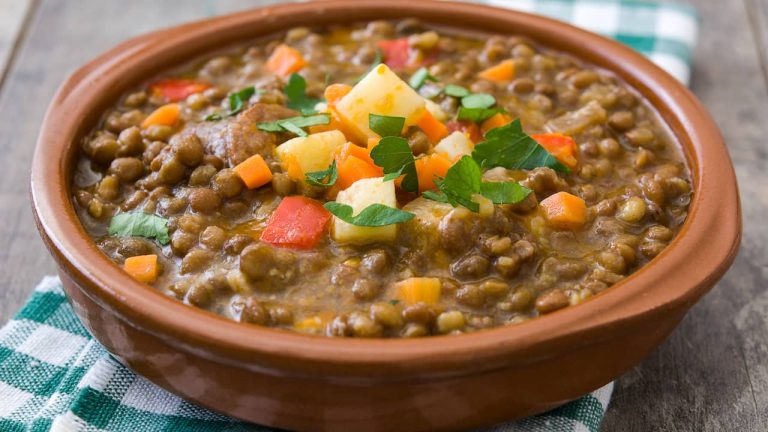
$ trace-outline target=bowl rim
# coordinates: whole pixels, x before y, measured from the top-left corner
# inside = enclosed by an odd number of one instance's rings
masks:
[[[93,300],[132,325],[196,355],[268,372],[326,374],[369,378],[388,375],[429,377],[466,373],[469,363],[476,373],[514,364],[526,364],[573,349],[574,343],[584,346],[620,335],[638,321],[654,314],[672,313],[678,307],[688,308],[720,278],[736,256],[741,234],[741,213],[735,175],[725,144],[715,123],[689,90],[637,52],[614,41],[549,18],[485,5],[427,0],[416,2],[405,0],[332,0],[276,5],[222,16],[149,33],[126,41],[78,69],[62,85],[48,108],[34,153],[31,175],[31,200],[38,230],[62,270]],[[184,59],[191,59],[193,50],[208,52],[224,41],[235,43],[298,25],[323,25],[351,18],[359,21],[412,16],[454,28],[515,29],[506,33],[527,36],[537,43],[558,50],[615,73],[647,99],[656,109],[682,145],[695,187],[687,219],[679,234],[658,257],[610,289],[575,307],[571,307],[513,326],[503,326],[459,336],[433,336],[414,340],[326,338],[243,324],[185,304],[131,278],[99,251],[78,220],[69,194],[70,174],[79,137],[95,124],[102,111],[126,89]]]

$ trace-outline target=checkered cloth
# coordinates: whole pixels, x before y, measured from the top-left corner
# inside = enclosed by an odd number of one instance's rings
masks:
[[[19,314],[0,330],[0,431],[176,431],[266,431],[270,429],[221,416],[182,400],[136,375],[112,358],[85,330],[66,301],[58,278],[48,277],[43,280]],[[698,25],[695,9],[685,6],[670,4],[656,4],[625,0],[487,0],[489,4],[549,15],[615,38],[642,52],[685,84],[689,79],[691,54],[695,43]],[[579,399],[547,413],[491,428],[496,432],[563,431],[598,431],[613,389],[612,383]]]

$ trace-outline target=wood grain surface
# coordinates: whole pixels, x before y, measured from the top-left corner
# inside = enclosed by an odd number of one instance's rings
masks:
[[[763,218],[768,217],[768,74],[768,0],[688,0],[699,8],[701,16],[700,42],[695,57],[692,87],[719,123],[730,149],[740,183],[744,220],[744,237],[739,257],[722,281],[688,314],[669,339],[639,365],[617,380],[614,395],[602,431],[768,431],[768,232]],[[54,266],[35,230],[28,201],[28,175],[31,156],[45,109],[61,81],[81,64],[124,39],[151,30],[204,17],[269,3],[265,1],[227,0],[139,1],[105,0],[0,0],[0,75],[6,70],[0,89],[0,269],[0,324],[6,322],[25,300],[41,276],[53,273]]]

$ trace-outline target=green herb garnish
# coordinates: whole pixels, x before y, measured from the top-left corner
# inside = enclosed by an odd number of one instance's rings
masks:
[[[503,167],[509,169],[531,169],[539,167],[548,167],[560,172],[569,173],[570,169],[561,163],[545,149],[532,138],[523,132],[520,120],[516,119],[508,124],[491,130],[487,133],[484,141],[476,145],[471,157],[484,169],[489,169],[495,167]]]
[[[222,120],[223,117],[218,113],[211,113],[204,118],[205,121],[217,121]]]
[[[381,137],[392,136],[399,136],[401,133],[405,123],[405,117],[398,117],[381,115],[370,113],[369,116],[369,128]]]
[[[444,203],[449,203],[454,207],[461,205],[475,212],[479,212],[479,204],[472,199],[474,195],[479,194],[489,199],[495,204],[512,204],[520,202],[530,194],[531,190],[522,186],[515,182],[483,182],[481,169],[477,162],[469,156],[464,156],[450,168],[443,179],[438,178],[434,180],[440,192],[429,191],[422,193],[425,198]]]
[[[330,121],[330,116],[327,114],[317,114],[310,116],[300,116],[283,119],[270,122],[265,122],[257,124],[258,129],[269,132],[291,132],[299,136],[307,136],[306,132],[302,130],[302,128],[311,126],[328,124]]]
[[[333,186],[336,182],[338,178],[338,173],[336,163],[334,159],[328,169],[320,171],[305,173],[305,179],[307,183],[315,186],[324,187],[328,187]]]
[[[404,138],[392,136],[384,136],[379,142],[371,151],[371,156],[375,164],[383,168],[385,175],[384,180],[386,181],[395,179],[402,175],[405,176],[401,182],[401,186],[404,190],[415,193],[418,189],[418,178],[415,165],[415,160],[412,152],[407,142]]]
[[[169,243],[170,239],[168,231],[168,219],[153,214],[140,212],[128,212],[115,215],[111,220],[108,229],[108,234],[112,236],[128,237],[135,236],[156,239],[160,244],[164,245]]]
[[[449,96],[460,98],[467,96],[470,94],[469,90],[461,86],[456,85],[452,84],[448,84],[444,89],[444,93]]]
[[[249,100],[256,92],[256,87],[250,86],[233,93],[230,93],[228,97],[229,111],[228,116],[233,116],[239,113],[247,104]]]
[[[401,300],[394,299],[392,299],[387,302],[392,305],[396,305],[401,302],[399,301]]]
[[[304,78],[297,73],[290,74],[290,76],[284,89],[287,99],[287,106],[292,109],[299,111],[304,115],[311,115],[316,113],[315,107],[318,103],[323,101],[322,99],[312,98],[306,95],[306,82]]]
[[[365,208],[358,214],[353,216],[353,209],[351,206],[333,201],[324,203],[324,207],[330,212],[343,221],[357,226],[372,227],[379,227],[408,221],[415,216],[413,213],[408,212],[381,204],[373,204]]]
[[[416,90],[419,90],[427,80],[435,82],[439,80],[428,72],[428,68],[422,67],[415,72],[411,77],[409,81],[409,85]]]
[[[489,108],[493,106],[496,102],[495,98],[492,95],[484,93],[475,93],[462,97],[461,102],[463,107],[472,109],[481,108]]]
[[[504,110],[498,107],[494,108],[468,108],[463,106],[458,109],[457,119],[461,121],[470,121],[480,123],[486,120],[494,115],[498,113],[504,112]]]

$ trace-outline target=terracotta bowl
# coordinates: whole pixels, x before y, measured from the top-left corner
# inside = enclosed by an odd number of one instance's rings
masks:
[[[342,0],[275,6],[202,21],[137,37],[120,45],[79,69],[63,84],[50,105],[35,151],[31,180],[32,198],[38,229],[55,260],[70,301],[83,324],[116,358],[163,388],[213,410],[261,424],[296,430],[453,430],[494,424],[551,409],[610,382],[642,359],[668,335],[691,306],[723,275],[735,256],[740,241],[741,219],[737,186],[729,155],[716,125],[696,98],[680,83],[634,51],[615,42],[550,19],[484,6],[443,2],[384,0],[365,1]],[[688,219],[678,237],[652,262],[612,288],[585,303],[525,323],[459,336],[437,336],[415,340],[360,340],[317,337],[236,323],[177,301],[133,280],[98,250],[77,219],[70,198],[70,181],[79,141],[124,91],[161,71],[208,51],[300,25],[319,25],[411,16],[439,25],[527,36],[540,44],[566,52],[618,74],[653,104],[681,143],[692,173],[695,190]]]

